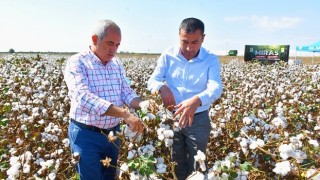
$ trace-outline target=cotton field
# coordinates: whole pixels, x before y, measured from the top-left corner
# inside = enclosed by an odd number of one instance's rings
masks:
[[[210,141],[206,152],[200,152],[194,157],[197,162],[197,170],[188,179],[236,179],[240,180],[251,179],[320,179],[320,64],[316,65],[277,63],[267,65],[259,63],[246,63],[231,59],[222,65],[221,75],[223,80],[224,90],[222,97],[212,105],[209,111],[212,122],[212,127]],[[0,57],[0,125],[1,129],[0,140],[0,179],[78,179],[74,167],[81,157],[76,153],[70,154],[69,140],[67,134],[68,122],[69,100],[67,96],[68,91],[63,79],[63,70],[65,61],[70,55],[54,55],[46,54],[38,55],[14,54]],[[139,56],[120,58],[127,72],[128,82],[144,100],[150,100],[146,107],[134,113],[144,121],[145,131],[141,136],[133,133],[123,124],[121,133],[117,134],[110,133],[105,135],[110,141],[121,138],[120,154],[117,168],[120,179],[175,179],[173,169],[175,164],[170,160],[170,150],[172,143],[173,132],[180,128],[170,112],[163,107],[158,94],[151,94],[146,88],[146,82],[156,66],[156,58]],[[105,166],[109,166],[110,159],[106,158],[100,160]]]

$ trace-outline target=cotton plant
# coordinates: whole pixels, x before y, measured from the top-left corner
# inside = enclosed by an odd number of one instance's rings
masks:
[[[236,179],[241,176],[246,177],[247,173],[246,172],[249,168],[246,169],[242,168],[241,167],[239,171],[238,169],[241,164],[240,163],[239,155],[238,153],[230,152],[223,160],[219,160],[214,162],[212,167],[208,169],[207,178],[210,180],[223,179],[227,179],[232,178]]]
[[[251,115],[252,116],[246,116],[242,119],[243,123],[245,126],[242,127],[240,131],[240,136],[235,139],[238,141],[241,148],[244,154],[250,153],[249,152],[249,150],[254,150],[257,148],[263,148],[265,145],[265,140],[263,139],[258,138],[253,135],[250,135],[250,131],[255,130],[255,132],[259,132],[260,131],[264,134],[268,134],[269,130],[269,128],[266,128],[266,123],[262,120]]]

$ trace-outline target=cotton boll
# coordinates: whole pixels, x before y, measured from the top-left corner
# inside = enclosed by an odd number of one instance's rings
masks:
[[[240,144],[241,147],[247,147],[248,143],[248,140],[246,138],[242,138]]]
[[[201,151],[199,149],[197,152],[197,155],[194,156],[195,161],[199,162],[203,162],[206,158],[205,154]]]
[[[249,147],[249,148],[253,150],[257,148],[258,147],[258,143],[256,141],[252,141],[252,142]]]
[[[294,156],[294,150],[291,145],[285,144],[281,144],[279,147],[280,157],[285,160],[289,158],[290,157]]]
[[[289,161],[284,161],[282,162],[276,163],[275,168],[274,167],[273,172],[277,173],[275,174],[280,174],[282,176],[288,175],[286,174],[291,171],[291,165]]]
[[[173,140],[171,139],[167,139],[163,140],[165,141],[165,146],[167,147],[171,147],[173,143]]]
[[[128,146],[128,149],[131,150],[134,146],[134,145],[131,141]]]
[[[23,171],[22,169],[23,173],[27,174],[30,173],[30,165],[28,164],[24,164],[23,167]]]
[[[219,136],[219,132],[217,131],[211,131],[211,133],[213,136],[213,138],[215,138]]]
[[[307,155],[304,151],[300,150],[296,150],[293,156],[292,157],[296,159],[298,163],[302,163],[304,159],[305,160],[307,157]]]
[[[315,169],[308,169],[306,173],[306,177],[309,178],[312,176],[313,176],[312,180],[319,180],[320,178],[320,173]],[[312,175],[317,174],[314,176]]]
[[[123,176],[122,175],[122,173],[126,173],[129,172],[129,168],[127,163],[122,163],[120,167],[120,173],[119,177]]]
[[[155,166],[157,167],[157,172],[158,174],[162,174],[166,172],[167,165],[166,165],[163,163],[159,163]]]
[[[56,174],[52,172],[52,174],[51,172],[48,176],[49,180],[53,180],[56,179]]]
[[[24,141],[20,138],[18,138],[17,137],[16,142],[18,145],[19,146],[21,146],[22,145]]]
[[[205,179],[205,175],[200,172],[196,171],[198,172],[194,172],[189,176],[186,178],[189,180],[204,180]]]
[[[161,174],[166,173],[166,168],[159,168],[155,171],[159,174]]]
[[[313,122],[313,119],[311,114],[308,114],[307,116],[308,122]]]
[[[64,146],[65,147],[69,147],[70,143],[70,142],[68,138],[66,138],[62,140],[62,142]]]
[[[244,117],[243,119],[243,123],[247,125],[250,125],[253,121],[254,120],[248,117]]]
[[[16,179],[19,175],[20,170],[19,169],[21,168],[21,164],[22,163],[18,162],[17,163],[11,166],[7,171],[7,175],[13,178],[14,179]]]
[[[164,137],[167,138],[173,138],[174,134],[172,130],[164,130],[163,133]]]
[[[225,128],[226,126],[226,124],[224,123],[220,123],[219,126],[221,128]]]
[[[136,152],[136,150],[130,150],[128,153],[127,159],[130,160],[131,159],[135,156]]]
[[[157,163],[162,164],[164,163],[164,159],[161,157],[159,158],[157,158]]]
[[[319,144],[317,140],[313,140],[311,139],[307,142],[310,142],[308,143],[314,146],[314,148],[320,147],[319,146]]]
[[[150,120],[152,120],[156,119],[156,116],[155,115],[151,113],[147,113],[146,117],[147,116]]]
[[[204,162],[203,161],[200,165],[200,167],[202,171],[206,171],[206,166]]]
[[[271,122],[274,126],[279,127],[285,128],[286,127],[286,123],[284,121],[281,117],[275,117]]]
[[[159,134],[161,135],[158,135],[158,139],[161,141],[165,139],[165,136],[163,134]]]
[[[258,117],[262,119],[266,119],[267,118],[267,114],[261,109],[259,109],[258,112]]]

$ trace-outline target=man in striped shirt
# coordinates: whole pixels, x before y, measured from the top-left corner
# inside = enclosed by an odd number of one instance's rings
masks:
[[[107,157],[112,159],[111,165],[116,166],[118,157],[120,140],[113,142],[119,147],[116,147],[113,143],[109,142],[106,136],[111,131],[120,131],[119,123],[122,120],[131,127],[131,130],[139,133],[143,133],[143,125],[139,118],[122,108],[124,103],[128,106],[135,109],[139,109],[143,102],[137,95],[127,82],[124,69],[118,60],[114,58],[121,41],[121,31],[117,24],[110,20],[103,20],[98,22],[92,34],[92,44],[86,52],[76,54],[69,58],[66,65],[64,73],[64,78],[69,90],[68,95],[71,101],[69,133],[70,144],[72,153],[76,152],[80,154],[80,159],[76,167],[81,179],[115,179],[116,168],[111,167],[105,168],[100,161]]]

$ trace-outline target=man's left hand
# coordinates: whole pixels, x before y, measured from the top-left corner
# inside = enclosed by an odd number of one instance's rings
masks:
[[[181,125],[184,129],[187,125],[190,126],[191,126],[193,122],[194,114],[199,106],[201,105],[201,101],[199,97],[197,96],[193,96],[195,97],[186,100],[182,102],[175,106],[173,107],[177,110],[176,111],[174,114],[174,118],[179,114],[181,114],[179,121],[179,125]]]

